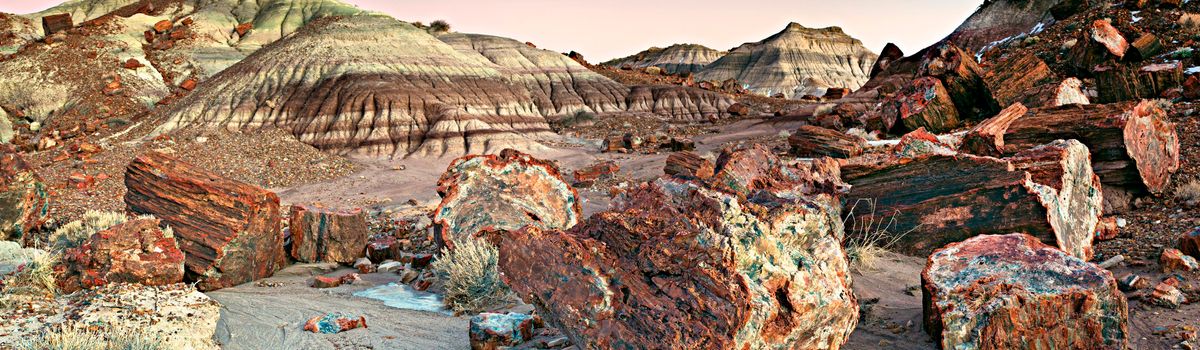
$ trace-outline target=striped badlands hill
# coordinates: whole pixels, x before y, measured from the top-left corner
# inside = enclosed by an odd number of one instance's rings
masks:
[[[685,121],[722,117],[732,101],[719,94],[680,87],[626,87],[586,69],[563,55],[535,48],[511,39],[481,35],[446,33],[438,35],[382,15],[357,15],[317,19],[289,36],[265,47],[199,85],[195,92],[158,114],[161,119],[155,134],[196,126],[240,129],[273,126],[288,131],[306,143],[328,152],[374,156],[453,156],[512,148],[527,149],[539,146],[535,138],[552,135],[546,119],[585,111],[603,115],[617,113],[654,113],[670,120]]]

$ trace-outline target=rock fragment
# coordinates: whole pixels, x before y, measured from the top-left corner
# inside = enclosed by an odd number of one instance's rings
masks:
[[[866,145],[866,140],[861,137],[847,134],[834,130],[816,126],[806,125],[797,129],[787,140],[792,154],[801,157],[821,157],[848,158],[861,155]]]
[[[1034,237],[1022,234],[978,236],[940,249],[930,256],[922,277],[925,328],[943,349],[997,349],[1022,348],[1032,344],[1041,344],[1049,348],[1092,348],[1123,349],[1128,346],[1128,313],[1126,301],[1111,273],[1040,242]]]
[[[67,267],[66,278],[60,281],[60,286],[68,292],[82,288],[92,288],[109,283],[136,283],[149,286],[169,285],[181,282],[184,276],[184,263],[185,257],[170,229],[163,230],[160,220],[152,218],[138,218],[111,227],[94,234],[79,247],[68,249],[64,254],[63,261]]]
[[[857,323],[858,305],[849,287],[848,265],[840,244],[840,220],[838,212],[836,162],[825,162],[824,167],[786,164],[761,146],[746,150],[731,150],[719,157],[717,175],[707,181],[665,177],[639,185],[619,196],[610,210],[595,215],[567,231],[530,226],[497,239],[503,276],[514,290],[537,308],[539,316],[563,331],[580,348],[787,348],[840,348]]]
[[[1200,228],[1196,228],[1189,232],[1182,235],[1179,240],[1179,248],[1183,253],[1195,258],[1200,259]]]
[[[333,262],[346,264],[354,262],[358,258],[364,256],[370,232],[366,214],[361,208],[343,209],[325,208],[306,205],[293,205],[290,210],[289,227],[292,239],[291,256],[299,262]]]
[[[714,172],[714,164],[709,160],[689,151],[674,152],[668,156],[664,170],[664,174],[687,178],[706,179],[712,176]]]
[[[358,328],[367,328],[366,318],[362,316],[354,317],[334,313],[314,317],[305,322],[304,330],[315,333],[334,334]]]
[[[620,170],[620,166],[616,162],[609,160],[604,160],[577,170],[573,172],[574,186],[579,187],[589,187],[593,185],[598,181],[610,179]]]
[[[42,17],[42,23],[44,34],[47,37],[59,32],[73,27],[73,23],[71,15],[68,13],[63,13],[61,14],[55,14]]]
[[[26,163],[17,150],[15,146],[8,144],[0,144],[0,240],[29,240],[27,236],[33,229],[42,225],[49,209],[49,194],[48,189],[30,165]]]
[[[493,350],[518,345],[533,338],[534,318],[525,314],[516,313],[502,314],[485,312],[471,318],[469,324],[469,336],[472,350]]]
[[[1195,258],[1183,254],[1180,250],[1172,248],[1164,250],[1160,257],[1160,263],[1161,267],[1164,272],[1181,271],[1193,271],[1200,270],[1200,265]]]
[[[452,248],[456,240],[477,236],[492,230],[515,230],[530,224],[545,228],[565,229],[575,225],[582,213],[576,190],[563,180],[557,167],[553,164],[513,150],[505,150],[497,155],[469,155],[454,160],[438,182],[438,193],[443,197],[433,216],[435,238],[440,244]]]
[[[154,215],[173,229],[181,249],[185,254],[186,280],[199,282],[197,287],[204,292],[232,286],[270,276],[284,265],[286,260],[280,228],[281,218],[278,198],[274,193],[212,173],[159,152],[152,151],[137,157],[128,165],[125,176],[126,194],[124,199],[130,213]]]
[[[1163,281],[1157,284],[1149,296],[1150,300],[1156,304],[1164,307],[1173,308],[1177,308],[1182,304],[1187,302],[1187,298],[1181,290],[1171,283]]]

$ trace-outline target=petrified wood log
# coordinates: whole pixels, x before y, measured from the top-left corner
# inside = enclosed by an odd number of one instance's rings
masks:
[[[1091,171],[1087,148],[1077,141],[1059,141],[1018,154],[1010,160],[940,152],[890,158],[873,164],[848,164],[843,176],[851,185],[846,212],[850,218],[849,235],[880,229],[871,223],[887,223],[887,233],[895,238],[895,247],[905,253],[926,254],[936,248],[977,235],[1011,232],[1026,232],[1081,258],[1091,258],[1091,246],[1102,205],[1100,182]]]
[[[689,151],[671,153],[666,160],[666,164],[663,169],[665,174],[680,177],[689,178],[706,179],[712,177],[715,170],[713,162],[694,153]]]
[[[1165,91],[1181,86],[1183,79],[1183,68],[1180,62],[1165,63],[1148,65],[1139,69],[1133,69],[1122,66],[1111,66],[1097,68],[1095,72],[1098,92],[1097,101],[1101,103],[1107,103],[1160,97]]]
[[[980,120],[994,115],[1000,108],[984,80],[984,72],[978,65],[973,55],[948,42],[943,42],[926,50],[916,76],[932,76],[940,79],[957,109],[960,118],[966,120]],[[928,128],[934,132],[941,132],[934,128]]]
[[[1163,48],[1162,43],[1156,35],[1147,33],[1142,35],[1132,42],[1126,54],[1125,60],[1133,62],[1139,62],[1143,60],[1148,59],[1162,52]]]
[[[921,77],[911,81],[893,95],[884,100],[879,110],[885,132],[902,133],[924,127],[933,132],[945,132],[960,126],[959,113],[949,93],[943,86],[941,81],[932,77]]]
[[[1022,234],[979,236],[960,243],[951,244],[931,255],[922,274],[923,305],[925,329],[942,349],[1007,349],[1028,348],[1031,344],[1060,349],[1125,349],[1128,345],[1128,306],[1111,272],[1038,242],[1036,238]]]
[[[984,121],[977,125],[963,136],[959,150],[972,154],[988,156],[1003,156],[1004,140],[1003,136],[1012,122],[1026,114],[1029,110],[1019,102],[1011,105],[995,116]]]
[[[173,229],[181,249],[185,254],[186,280],[198,282],[197,289],[208,291],[229,287],[270,276],[285,265],[286,260],[280,228],[281,220],[279,198],[272,192],[247,184],[226,178],[158,152],[150,152],[135,158],[127,167],[125,176],[126,194],[124,199],[129,212],[154,215]]]
[[[869,75],[870,78],[874,78],[879,74],[885,71],[891,63],[904,58],[904,53],[896,44],[888,42],[885,46],[873,65]]]
[[[1200,227],[1182,235],[1179,242],[1180,250],[1185,254],[1200,259]]]
[[[1000,61],[989,69],[984,76],[984,80],[997,103],[1006,106],[1022,101],[1027,93],[1046,82],[1052,75],[1047,65],[1040,59],[1031,53],[1026,52]]]
[[[0,143],[0,240],[25,240],[30,244],[28,235],[33,229],[40,226],[45,221],[49,206],[48,191],[41,179],[25,161],[17,151],[16,147],[10,144]]]
[[[590,187],[596,182],[602,180],[610,179],[620,170],[620,166],[616,162],[609,160],[604,160],[574,171],[572,176],[574,181],[573,185],[579,187]]]
[[[562,330],[579,347],[585,349],[629,348],[634,349],[839,349],[857,323],[858,305],[849,286],[847,261],[841,246],[836,194],[816,189],[839,187],[810,176],[837,168],[787,167],[767,150],[755,148],[755,153],[722,155],[729,167],[717,170],[725,175],[706,182],[664,177],[635,187],[618,197],[612,209],[598,213],[568,231],[542,230],[532,226],[497,239],[503,279],[536,308],[546,321]],[[836,178],[836,173],[823,173],[818,178]],[[733,181],[733,185],[712,186],[722,181]],[[747,190],[728,193],[731,188]]]
[[[353,263],[357,259],[364,256],[370,232],[366,214],[360,208],[346,209],[334,209],[303,205],[293,205],[290,210],[289,225],[292,241],[290,253],[293,258],[302,262],[333,262],[346,264]]]
[[[1051,84],[1043,84],[1026,94],[1022,100],[1024,105],[1030,108],[1054,107],[1071,104],[1090,104],[1090,100],[1082,90],[1082,82],[1077,78],[1067,78],[1059,82]]]
[[[63,261],[67,269],[59,283],[61,288],[68,292],[85,288],[91,288],[110,283],[135,283],[151,286],[167,285],[181,282],[184,277],[184,254],[179,248],[175,236],[166,233],[161,227],[160,220],[153,218],[140,218],[116,225],[92,235],[80,247],[68,249],[64,254]]]
[[[1093,169],[1105,186],[1119,187],[1138,193],[1162,193],[1168,185],[1172,175],[1179,167],[1179,143],[1175,125],[1167,120],[1166,113],[1157,102],[1144,101],[1139,103],[1124,103],[1100,105],[1072,105],[1050,108],[1035,109],[1014,121],[1004,133],[1005,153],[1010,154],[1058,139],[1077,139],[1086,144],[1091,152]]]
[[[805,125],[797,129],[788,139],[792,154],[801,157],[819,157],[826,156],[836,158],[848,158],[861,155],[866,144],[866,140],[862,137],[846,134],[835,130],[809,125]]]
[[[529,224],[548,229],[565,229],[574,226],[578,221],[582,212],[577,191],[563,180],[557,167],[551,163],[511,149],[507,149],[496,155],[468,155],[454,160],[438,181],[438,192],[442,199],[433,216],[435,239],[438,244],[452,249],[456,241],[499,230],[516,230]]]
[[[1080,31],[1080,36],[1070,55],[1070,64],[1076,69],[1076,73],[1082,75],[1089,75],[1096,66],[1118,61],[1124,57],[1129,45],[1125,38],[1106,20],[1094,20],[1088,30]]]
[[[59,14],[49,15],[42,17],[42,23],[44,34],[45,36],[49,36],[58,32],[72,28],[73,24],[72,18],[70,13],[63,13]]]

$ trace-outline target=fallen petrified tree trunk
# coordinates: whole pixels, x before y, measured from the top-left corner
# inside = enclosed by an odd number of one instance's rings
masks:
[[[931,76],[940,79],[957,109],[960,119],[967,120],[978,120],[989,117],[1000,109],[990,90],[984,78],[984,72],[978,65],[973,55],[948,42],[942,42],[928,49],[925,53],[916,76]],[[932,128],[926,128],[933,132],[942,132]]]
[[[1081,31],[1077,43],[1072,49],[1069,62],[1079,75],[1088,76],[1096,66],[1114,62],[1123,58],[1129,46],[1125,38],[1107,20],[1095,20],[1087,30]]]
[[[280,227],[281,220],[279,198],[272,192],[247,184],[225,178],[158,152],[150,152],[136,158],[128,165],[125,176],[126,194],[124,200],[131,213],[155,215],[173,229],[180,248],[185,254],[186,280],[198,282],[197,288],[206,291],[220,289],[271,276],[287,262]]]
[[[334,262],[348,264],[365,255],[365,250],[370,232],[365,212],[358,208],[350,209],[333,209],[302,205],[293,205],[290,210],[289,225],[292,241],[290,253],[293,258],[302,262]]]
[[[989,69],[983,77],[996,102],[1005,106],[1022,101],[1025,95],[1050,78],[1052,74],[1048,66],[1040,59],[1031,53],[1024,53],[1003,60]]]
[[[715,170],[713,162],[689,151],[674,152],[668,156],[664,168],[664,174],[686,178],[706,179],[712,177]]]
[[[1012,122],[1004,133],[1005,154],[1011,154],[1058,139],[1077,139],[1086,144],[1091,152],[1093,169],[1105,185],[1127,189],[1139,193],[1162,193],[1168,186],[1171,176],[1179,167],[1179,143],[1175,125],[1167,120],[1166,113],[1157,102],[1144,101],[1139,103],[1125,103],[1101,105],[1072,105],[1053,108],[1034,109]]]
[[[801,157],[820,157],[824,156],[836,158],[848,158],[861,155],[866,144],[866,140],[861,137],[847,134],[834,130],[810,125],[806,125],[798,128],[788,139],[792,154]]]
[[[1036,238],[1022,234],[980,236],[946,246],[931,255],[922,274],[923,305],[925,329],[942,349],[1010,349],[1027,348],[1033,343],[1045,348],[1070,349],[1124,349],[1128,347],[1128,306],[1111,272],[1038,242]]]
[[[619,196],[610,210],[598,213],[568,231],[538,229],[534,225],[498,238],[500,267],[507,284],[538,309],[539,316],[560,329],[581,349],[839,349],[857,324],[858,306],[849,285],[847,261],[840,244],[840,224],[836,194],[825,189],[838,188],[835,162],[825,159],[810,165],[788,166],[762,147],[722,155],[717,175],[709,182],[667,177],[639,185]]]
[[[993,117],[986,120],[977,125],[963,136],[959,150],[978,155],[1002,157],[1005,146],[1003,135],[1013,121],[1028,113],[1028,109],[1020,103],[1014,103]]]
[[[529,224],[548,229],[565,229],[576,225],[582,212],[577,191],[563,180],[557,167],[551,163],[511,149],[506,149],[496,155],[469,155],[454,160],[438,181],[438,193],[443,197],[433,216],[435,238],[440,245],[452,248],[457,240],[472,237],[498,230],[516,230]]]
[[[1120,66],[1111,66],[1098,68],[1095,72],[1098,93],[1097,102],[1106,103],[1144,99],[1157,98],[1170,89],[1179,87],[1183,82],[1183,65],[1179,62],[1168,62],[1170,63],[1153,64],[1137,69]]]
[[[844,178],[852,185],[846,210],[850,218],[849,235],[862,235],[884,230],[895,239],[897,249],[905,253],[926,254],[936,248],[977,235],[1013,232],[1027,232],[1076,256],[1086,259],[1091,257],[1095,229],[1101,213],[1102,203],[1099,179],[1092,173],[1087,148],[1077,141],[1058,141],[1023,152],[1007,160],[942,151],[906,157],[894,157],[872,164],[847,164]]]
[[[32,243],[27,235],[35,228],[40,226],[45,220],[49,205],[47,188],[29,165],[22,158],[14,146],[0,143],[0,240],[25,240],[27,244]]]
[[[897,133],[902,133],[923,127],[932,132],[943,132],[952,130],[960,125],[959,112],[956,108],[951,96],[940,80],[932,77],[922,77],[910,81],[895,94],[884,100],[879,108],[879,113],[882,119],[883,131]]]

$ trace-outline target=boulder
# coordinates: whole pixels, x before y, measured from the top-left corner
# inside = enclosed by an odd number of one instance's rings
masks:
[[[1071,349],[1124,349],[1128,347],[1128,313],[1126,301],[1111,272],[1042,243],[1032,236],[1020,234],[978,236],[940,249],[931,255],[922,274],[925,329],[942,349],[1007,349],[1026,348],[1033,344],[1048,348]]]
[[[538,315],[564,332],[576,346],[585,349],[629,348],[714,349],[818,348],[837,349],[845,343],[858,321],[858,304],[851,290],[847,259],[841,247],[841,225],[836,188],[842,188],[836,174],[836,162],[827,159],[816,164],[786,164],[760,145],[748,150],[731,150],[719,157],[717,173],[710,181],[665,177],[635,186],[615,199],[613,206],[567,231],[530,226],[497,238],[502,276],[518,295],[538,308]]]
[[[924,127],[932,132],[945,132],[956,128],[960,125],[959,114],[951,97],[941,81],[932,77],[922,77],[911,81],[905,85],[895,94],[885,99],[879,107],[885,131],[899,133]]]
[[[1179,249],[1185,254],[1200,259],[1200,228],[1196,228],[1189,232],[1182,235],[1179,240]]]
[[[472,350],[493,350],[518,345],[532,339],[534,324],[534,318],[525,314],[516,313],[502,314],[485,312],[471,318],[469,322],[469,337]]]
[[[1160,264],[1163,272],[1184,271],[1193,271],[1200,270],[1200,265],[1195,258],[1184,254],[1179,249],[1168,248],[1163,251],[1160,257]]]
[[[62,13],[60,14],[56,14],[44,16],[42,18],[42,24],[45,36],[49,37],[49,36],[58,32],[72,28],[73,24],[72,18],[70,13]]]
[[[714,172],[714,164],[709,160],[689,151],[683,151],[670,154],[667,158],[664,168],[664,173],[668,175],[690,178],[706,179],[712,176]]]
[[[40,227],[45,220],[49,208],[48,189],[41,179],[17,151],[16,147],[10,144],[0,144],[0,240],[28,240],[27,234],[36,227]]]
[[[731,105],[727,108],[727,112],[732,115],[737,116],[746,116],[750,114],[750,110],[748,106],[744,104],[740,103],[736,103]]]
[[[511,149],[507,149],[496,155],[470,155],[453,160],[438,182],[438,192],[442,199],[433,216],[435,239],[440,245],[452,248],[457,240],[476,236],[492,230],[515,230],[530,224],[549,229],[564,229],[575,225],[582,213],[578,193],[563,180],[554,164]]]
[[[184,254],[180,249],[171,229],[162,229],[160,220],[152,218],[138,218],[111,227],[93,234],[80,247],[67,249],[62,259],[67,267],[66,278],[60,281],[60,285],[66,292],[83,288],[92,288],[109,283],[137,283],[149,286],[167,285],[182,282],[184,275]]]
[[[152,151],[137,157],[128,165],[125,175],[126,193],[124,199],[129,213],[154,215],[173,228],[181,250],[185,253],[186,280],[198,282],[197,287],[204,292],[232,286],[271,276],[276,271],[284,266],[286,259],[280,227],[281,222],[279,198],[272,192],[224,177],[159,152]]]
[[[347,209],[335,209],[304,205],[293,205],[290,212],[289,227],[292,239],[290,253],[293,259],[303,262],[333,262],[345,264],[354,262],[357,258],[365,256],[365,250],[370,232],[366,213],[359,208]]]

